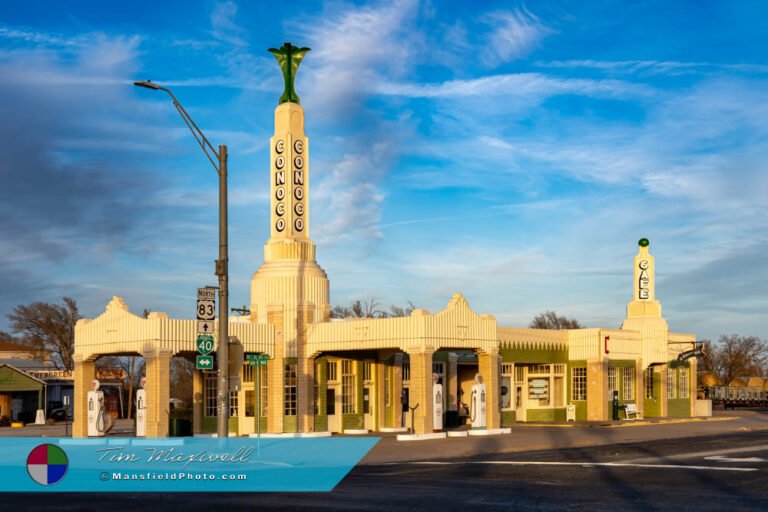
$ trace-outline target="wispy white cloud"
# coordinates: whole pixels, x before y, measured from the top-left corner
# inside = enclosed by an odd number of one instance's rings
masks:
[[[437,84],[419,84],[384,82],[377,85],[374,90],[377,94],[418,98],[507,97],[526,97],[543,98],[563,94],[575,94],[592,97],[615,98],[632,98],[640,96],[651,96],[654,90],[646,85],[617,80],[596,80],[580,78],[559,78],[536,73],[517,73],[497,75],[465,80],[452,80]]]
[[[0,38],[16,40],[35,45],[66,47],[67,46],[76,46],[81,43],[77,40],[64,37],[60,35],[47,32],[28,30],[22,28],[5,26],[7,27],[0,27]]]
[[[325,163],[331,172],[322,177],[313,191],[314,219],[321,219],[314,231],[316,238],[320,241],[331,243],[341,239],[352,238],[364,239],[369,238],[378,239],[383,237],[380,226],[382,214],[382,206],[385,196],[379,184],[382,177],[392,165],[392,158],[395,152],[391,146],[393,142],[384,140],[376,142],[365,148],[355,148],[343,154],[339,160]]]
[[[414,56],[421,46],[418,31],[413,30],[418,6],[416,0],[398,0],[394,2],[330,12],[323,18],[299,25],[306,32],[312,52],[311,59],[307,59],[304,73],[317,85],[306,94],[306,101],[320,117],[340,112],[348,114],[358,110],[361,102],[381,78],[390,74],[400,76],[413,65]]]
[[[512,11],[503,11],[491,12],[482,18],[485,22],[493,26],[493,30],[489,35],[487,43],[483,46],[481,57],[484,63],[489,66],[493,66],[528,56],[541,42],[547,36],[555,31],[548,27],[535,15],[523,6]]]
[[[602,61],[585,59],[576,60],[552,61],[538,61],[534,64],[539,67],[550,68],[577,69],[593,69],[610,72],[632,73],[652,75],[671,75],[698,74],[720,70],[737,71],[748,73],[768,73],[768,65],[740,63],[731,64],[725,63],[641,60]]]
[[[414,28],[420,5],[414,0],[398,0],[394,2],[363,6],[327,6],[322,17],[297,23],[297,27],[308,39],[299,43],[313,48],[297,76],[297,88],[303,104],[320,126],[347,127],[364,124],[365,130],[353,130],[338,140],[337,150],[331,151],[320,160],[315,156],[315,162],[313,176],[313,236],[328,245],[340,239],[377,240],[383,236],[380,226],[385,195],[381,183],[400,154],[400,138],[406,133],[397,122],[385,122],[365,105],[380,80],[387,76],[401,76],[414,66],[422,44],[420,33]],[[314,87],[302,87],[301,83],[312,83]]]
[[[214,38],[224,42],[233,46],[247,46],[247,42],[245,38],[247,34],[246,30],[235,22],[235,18],[238,12],[238,7],[236,3],[232,1],[226,1],[215,4],[210,16],[212,28],[211,33]]]

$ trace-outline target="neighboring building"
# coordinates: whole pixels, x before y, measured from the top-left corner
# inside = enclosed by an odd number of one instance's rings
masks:
[[[420,308],[405,318],[330,320],[329,280],[315,258],[315,246],[309,236],[309,144],[304,132],[304,111],[297,103],[286,102],[275,109],[275,132],[271,140],[270,207],[271,233],[264,249],[264,261],[251,280],[250,317],[231,320],[228,332],[243,345],[246,353],[267,353],[271,359],[264,369],[244,366],[242,389],[230,393],[230,431],[240,435],[255,432],[258,420],[264,433],[395,429],[402,426],[401,394],[412,408],[416,434],[433,431],[433,373],[444,384],[443,408],[447,422],[454,425],[463,419],[470,387],[476,373],[481,373],[487,387],[489,429],[524,421],[564,421],[571,404],[577,420],[602,421],[610,419],[613,392],[622,404],[633,403],[646,417],[691,416],[695,410],[696,359],[677,361],[678,355],[695,346],[695,335],[670,333],[655,294],[654,260],[647,240],[641,240],[633,266],[632,296],[622,327],[551,331],[498,326],[494,316],[474,312],[460,292],[451,297],[445,309],[434,314]],[[141,355],[146,359],[147,436],[168,435],[169,363],[173,355],[194,359],[197,324],[194,320],[169,319],[165,313],[152,313],[145,319],[131,313],[121,297],[114,297],[99,318],[79,320],[75,332],[75,436],[86,436],[85,397],[95,373],[95,359],[106,354]],[[216,431],[216,374],[197,370],[194,377],[194,432]]]
[[[7,416],[12,420],[30,423],[36,421],[37,410],[44,410],[47,419],[54,410],[63,407],[64,397],[69,396],[71,405],[74,394],[74,379],[72,371],[58,369],[51,365],[49,352],[0,341],[0,417]],[[125,373],[122,369],[99,369],[96,376],[103,381],[105,387],[121,388]],[[113,396],[115,404],[109,409],[113,416],[117,416],[119,392]]]

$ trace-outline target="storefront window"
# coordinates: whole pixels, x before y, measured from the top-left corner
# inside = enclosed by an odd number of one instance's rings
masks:
[[[267,414],[268,390],[267,382],[268,380],[268,373],[267,366],[260,366],[258,371],[260,372],[259,378],[261,386],[261,401],[260,405],[261,409],[261,416],[266,418]]]
[[[623,376],[622,389],[622,400],[628,401],[634,399],[635,374],[635,367],[623,367],[622,378]]]
[[[238,392],[231,389],[229,396],[229,413],[230,417],[234,417],[238,416]]]
[[[203,382],[204,386],[204,395],[205,411],[204,413],[206,417],[213,417],[217,416],[217,375],[214,373],[205,373]]]
[[[582,401],[587,399],[587,384],[586,367],[578,367],[572,369],[572,401]]]
[[[676,370],[673,368],[667,368],[667,398],[672,399],[676,398],[676,393],[675,378]]]
[[[255,417],[255,411],[256,403],[255,405],[256,398],[255,391],[247,390],[245,393],[245,417]]]
[[[678,369],[679,375],[679,392],[680,398],[689,398],[688,379],[688,368],[682,367]]]
[[[284,398],[285,402],[284,413],[285,416],[295,416],[297,413],[297,386],[296,363],[284,365]]]
[[[613,400],[613,394],[617,389],[617,367],[608,367],[608,387],[609,399]]]
[[[354,382],[353,361],[349,360],[342,360],[342,414],[352,414],[355,412],[354,396],[355,395]]]
[[[512,385],[513,363],[502,363],[502,369],[500,383],[500,401],[502,410],[508,410],[512,409],[512,402],[511,398],[512,394]]]
[[[645,399],[654,399],[654,371],[652,367],[648,367],[645,373]]]

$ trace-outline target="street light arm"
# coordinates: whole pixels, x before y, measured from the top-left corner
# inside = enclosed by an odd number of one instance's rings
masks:
[[[218,174],[222,173],[219,165],[220,155],[207,139],[188,113],[170,90],[148,80],[145,81],[135,81],[134,85],[140,87],[156,90],[160,90],[166,92],[171,98],[177,110],[205,154],[208,159],[211,163]],[[215,155],[215,159],[210,155],[209,151]]]
[[[217,162],[219,159],[219,154],[205,137],[178,101],[177,102],[174,97],[174,105],[197,142],[216,171],[220,175],[221,171]],[[216,161],[209,153],[209,149],[216,157]],[[173,96],[169,91],[169,95]]]

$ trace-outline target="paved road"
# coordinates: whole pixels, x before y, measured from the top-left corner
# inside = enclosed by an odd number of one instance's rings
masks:
[[[239,510],[361,510],[384,511],[417,510],[465,511],[474,510],[598,510],[617,507],[623,510],[667,510],[768,511],[768,413],[742,411],[735,420],[640,426],[626,428],[554,427],[516,427],[512,435],[489,438],[470,438],[400,444],[392,438],[386,438],[330,493],[276,494],[10,494],[0,497],[0,510],[69,511],[105,511],[182,510],[186,512],[220,510],[231,512]]]
[[[183,510],[188,512],[218,510],[296,510],[317,511],[332,510],[413,511],[436,510],[446,511],[491,510],[600,510],[617,507],[622,510],[768,511],[768,431],[759,431],[720,436],[527,452],[490,454],[450,459],[410,461],[399,463],[372,463],[356,467],[332,493],[276,494],[120,494],[106,495],[84,494],[7,494],[0,503],[0,510],[71,511],[92,511]]]

